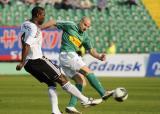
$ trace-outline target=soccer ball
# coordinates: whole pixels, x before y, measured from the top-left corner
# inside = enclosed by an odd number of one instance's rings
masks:
[[[119,87],[117,88],[116,88],[113,94],[113,98],[117,101],[121,102],[125,101],[128,97],[128,93],[126,89],[123,87]]]

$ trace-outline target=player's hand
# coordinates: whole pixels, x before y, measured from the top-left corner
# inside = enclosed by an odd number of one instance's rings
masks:
[[[21,70],[24,65],[24,64],[25,63],[21,62],[16,66],[16,70],[19,71]]]
[[[99,59],[99,60],[104,61],[106,60],[106,56],[104,53],[100,54]]]

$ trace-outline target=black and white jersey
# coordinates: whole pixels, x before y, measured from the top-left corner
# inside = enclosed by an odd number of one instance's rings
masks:
[[[21,30],[20,32],[22,43],[26,43],[26,44],[30,45],[30,49],[29,53],[26,58],[27,60],[30,59],[35,59],[42,58],[43,55],[42,54],[41,45],[42,47],[42,33],[40,29],[41,28],[36,27],[38,26],[33,23],[29,21],[25,21],[21,26]]]

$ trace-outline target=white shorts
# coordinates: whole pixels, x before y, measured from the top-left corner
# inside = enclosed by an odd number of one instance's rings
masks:
[[[82,67],[86,65],[83,61],[81,57],[79,56],[78,55],[76,52],[61,52],[59,58],[60,62],[60,66],[61,66],[63,70],[66,75],[67,76],[71,78],[78,72],[76,71],[79,71]]]

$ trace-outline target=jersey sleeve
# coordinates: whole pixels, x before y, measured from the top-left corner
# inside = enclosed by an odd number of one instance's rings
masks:
[[[57,21],[56,25],[58,29],[66,30],[67,29],[74,25],[75,25],[75,23],[71,21]]]
[[[86,33],[84,40],[82,44],[86,50],[89,50],[93,48],[92,44],[89,38],[88,39],[88,35]]]
[[[32,45],[34,41],[34,39],[36,35],[37,31],[37,27],[36,26],[24,24],[23,26],[22,24],[21,31],[21,35],[22,41],[28,44],[28,45]]]

